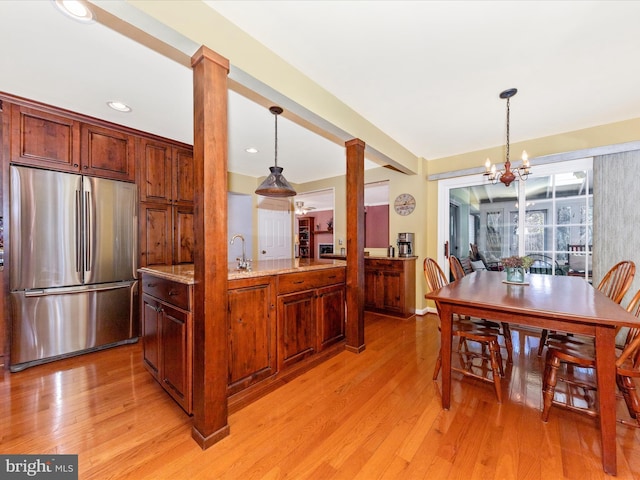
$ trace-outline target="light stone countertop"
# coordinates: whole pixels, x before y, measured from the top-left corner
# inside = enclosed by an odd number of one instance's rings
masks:
[[[300,272],[346,266],[346,261],[342,260],[322,259],[318,260],[302,259],[280,259],[278,260],[269,260],[254,262],[251,270],[239,270],[235,268],[235,264],[231,264],[228,275],[228,280],[257,277],[271,275]],[[183,264],[181,265],[161,265],[149,267],[141,267],[138,271],[181,283],[188,284],[194,284],[194,264]]]

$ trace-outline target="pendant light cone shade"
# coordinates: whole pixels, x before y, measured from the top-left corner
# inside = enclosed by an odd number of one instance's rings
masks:
[[[283,168],[277,166],[277,143],[278,139],[277,134],[277,116],[283,112],[282,108],[275,106],[273,106],[269,109],[275,117],[275,155],[274,166],[270,167],[270,173],[255,191],[256,194],[269,197],[286,197],[295,196],[296,192],[286,179],[282,174]]]

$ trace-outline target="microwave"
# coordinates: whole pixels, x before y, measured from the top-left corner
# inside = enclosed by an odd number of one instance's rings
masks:
[[[333,244],[324,244],[320,243],[319,245],[318,243],[318,249],[319,255],[333,254]]]

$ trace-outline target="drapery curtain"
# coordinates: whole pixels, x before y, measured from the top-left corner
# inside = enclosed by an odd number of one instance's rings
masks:
[[[637,272],[633,283],[621,304],[626,307],[627,303],[640,287],[640,188],[638,174],[640,170],[640,150],[631,151],[594,157],[593,169],[594,173],[594,214],[593,223],[594,246],[593,285],[597,285],[609,268],[621,260],[632,260],[636,263]]]

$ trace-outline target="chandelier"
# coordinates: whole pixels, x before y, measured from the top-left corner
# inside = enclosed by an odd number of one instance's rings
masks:
[[[523,151],[522,158],[522,165],[512,169],[510,159],[510,145],[509,141],[510,125],[510,98],[514,96],[517,92],[517,88],[511,88],[500,93],[500,98],[507,100],[506,115],[507,120],[506,127],[506,160],[504,164],[504,170],[497,171],[495,163],[492,165],[488,157],[485,163],[485,170],[484,174],[492,184],[496,184],[498,180],[505,184],[507,187],[517,178],[523,181],[526,181],[530,172],[530,165],[526,151]]]
[[[296,192],[286,179],[282,173],[282,167],[278,167],[277,161],[278,145],[277,116],[283,112],[283,109],[277,106],[273,106],[268,109],[275,117],[275,151],[274,166],[270,167],[270,173],[255,191],[256,194],[268,197],[286,197],[295,196]]]

